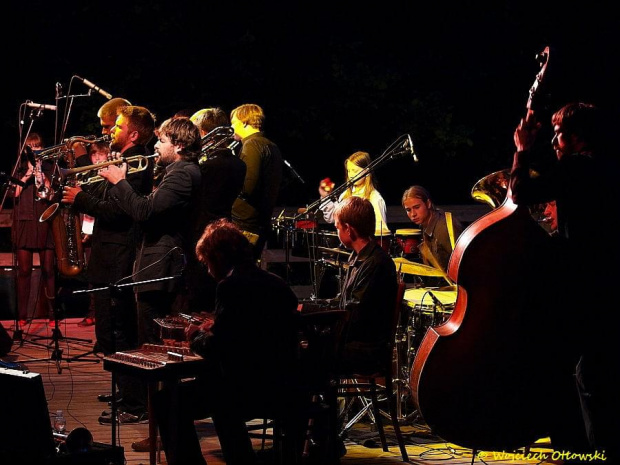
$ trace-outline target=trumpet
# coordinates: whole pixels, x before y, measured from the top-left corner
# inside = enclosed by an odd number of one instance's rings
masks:
[[[62,180],[73,179],[73,184],[78,186],[92,184],[105,180],[102,176],[96,174],[98,170],[111,165],[119,165],[126,162],[128,166],[127,174],[143,171],[148,167],[148,160],[155,157],[159,156],[157,153],[150,155],[136,155],[128,157],[124,157],[100,163],[74,168],[67,169],[59,168],[60,174]],[[137,161],[137,165],[131,164]]]

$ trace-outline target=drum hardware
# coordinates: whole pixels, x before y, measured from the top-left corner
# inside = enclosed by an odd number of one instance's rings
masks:
[[[352,251],[348,250],[335,248],[324,247],[318,246],[320,247],[317,247],[319,251],[328,252],[335,254],[341,254],[350,255]]]
[[[419,276],[436,277],[446,277],[446,273],[442,270],[426,265],[408,260],[402,257],[394,257],[393,260],[399,273],[410,274]]]
[[[411,388],[409,384],[410,372],[416,353],[424,335],[429,328],[440,325],[450,316],[456,301],[457,291],[456,286],[446,286],[441,288],[433,288],[417,287],[406,289],[403,298],[403,310],[400,324],[396,334],[394,361],[396,367],[394,383],[397,390],[397,412],[399,412],[399,421],[413,423],[419,416],[418,410],[407,411],[406,406],[412,395]]]
[[[399,229],[395,231],[393,245],[392,256],[397,256],[409,259],[419,258],[419,250],[418,248],[421,241],[422,232],[421,229],[409,228],[407,229]]]

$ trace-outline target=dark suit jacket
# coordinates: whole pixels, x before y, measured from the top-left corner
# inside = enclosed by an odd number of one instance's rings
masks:
[[[74,208],[81,213],[85,213],[96,218],[91,241],[91,253],[87,272],[88,280],[93,283],[114,283],[118,280],[131,274],[136,249],[140,235],[139,225],[113,201],[109,197],[110,183],[103,181],[88,192],[84,191],[77,195],[74,204]],[[145,195],[151,192],[153,179],[152,168],[153,164],[149,163],[150,168],[127,176],[127,181],[135,191]],[[123,152],[123,157],[148,154],[147,148],[143,146],[134,146]]]
[[[156,190],[147,196],[141,195],[124,179],[110,189],[110,196],[126,214],[141,224],[143,231],[143,240],[136,261],[135,269],[137,273],[134,277],[135,282],[180,275],[185,263],[185,253],[190,253],[188,239],[191,222],[190,207],[199,190],[201,176],[198,164],[180,160],[166,167],[166,173]],[[170,280],[141,285],[137,288],[137,292],[156,290],[174,291],[178,286],[178,280]]]
[[[223,376],[220,386],[223,398],[233,399],[236,406],[246,410],[261,404],[282,402],[288,385],[293,379],[297,350],[297,336],[299,313],[297,309],[297,298],[291,289],[280,277],[259,268],[252,264],[236,266],[232,273],[218,284],[216,300],[216,319],[210,333],[199,333],[190,346],[194,351],[204,357],[214,372],[207,374],[207,378],[213,382]],[[252,395],[246,395],[248,380],[253,380]]]
[[[207,224],[219,218],[231,218],[232,205],[242,189],[246,173],[246,165],[241,159],[231,153],[228,148],[217,152],[212,155],[204,162],[200,166],[202,177],[200,192],[195,208],[194,239],[199,239]]]

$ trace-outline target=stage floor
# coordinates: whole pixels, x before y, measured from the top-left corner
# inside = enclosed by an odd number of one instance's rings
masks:
[[[107,405],[96,400],[98,394],[110,391],[111,373],[103,369],[101,359],[87,353],[92,349],[94,337],[94,326],[82,327],[76,325],[82,318],[70,318],[60,321],[61,338],[57,343],[63,354],[59,360],[28,361],[35,359],[47,359],[51,357],[55,342],[50,339],[52,332],[47,320],[34,320],[30,326],[26,327],[21,339],[14,339],[12,349],[2,360],[6,362],[16,362],[31,371],[42,374],[48,408],[50,414],[62,409],[67,419],[67,431],[83,426],[92,432],[94,441],[106,444],[112,444],[110,425],[99,425],[97,419]],[[405,421],[402,428],[406,439],[410,462],[418,464],[447,464],[452,465],[478,463],[509,464],[536,464],[542,461],[539,457],[527,460],[512,456],[503,456],[489,452],[481,452],[472,463],[472,451],[444,441],[430,433],[423,423],[414,423]],[[346,442],[347,454],[340,460],[343,465],[403,463],[397,446],[390,446],[390,452],[384,452],[378,445],[378,437],[370,432],[368,423],[360,422],[354,426]],[[148,434],[148,424],[122,425],[117,431],[117,445],[124,447],[127,465],[149,463],[149,453],[136,453],[131,448],[131,443],[145,438]],[[218,440],[210,420],[206,419],[196,423],[204,455],[209,465],[224,464]],[[551,454],[548,439],[543,438],[532,446],[531,454]],[[7,320],[1,322],[10,336],[14,338],[14,321]],[[2,402],[15,402],[18,396],[13,399],[3,399]],[[163,451],[160,457],[161,463],[166,463]],[[256,439],[255,448],[260,449],[260,441]],[[390,435],[390,427],[386,425],[386,432]]]

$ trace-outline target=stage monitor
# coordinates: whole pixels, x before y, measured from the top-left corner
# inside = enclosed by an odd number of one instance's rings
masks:
[[[23,370],[0,368],[0,393],[2,416],[0,423],[0,464],[44,464],[52,460],[55,454],[55,446],[48,407],[41,375]]]

